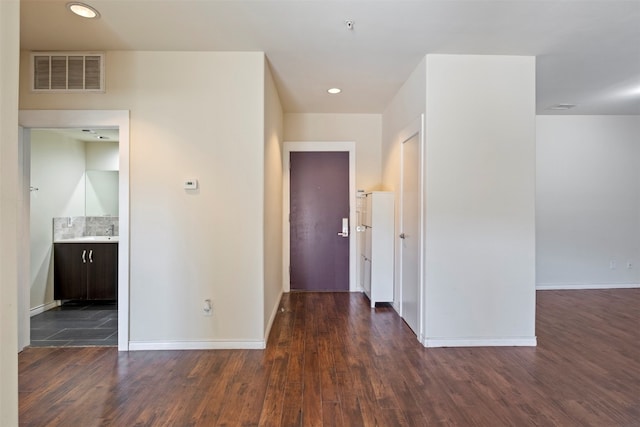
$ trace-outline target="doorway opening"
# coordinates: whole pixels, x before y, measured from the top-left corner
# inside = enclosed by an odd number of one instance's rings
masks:
[[[120,351],[127,351],[129,340],[129,111],[92,111],[24,110],[19,116],[21,142],[20,147],[23,194],[28,194],[23,203],[21,227],[28,243],[21,247],[20,288],[22,302],[19,312],[19,349],[44,338],[63,346],[82,345],[117,345]],[[54,288],[53,259],[64,259],[64,253],[53,256],[59,249],[55,242],[65,242],[60,248],[77,252],[71,271],[88,282],[70,290]],[[47,315],[53,322],[43,324],[40,318],[31,325],[31,316]],[[60,168],[46,158],[65,157],[65,164]],[[56,139],[67,142],[57,148],[45,142]],[[31,174],[32,159],[35,167],[48,166]],[[58,206],[47,206],[47,199],[53,199]],[[30,182],[33,175],[44,182]],[[34,265],[29,264],[34,247]],[[66,325],[66,331],[54,329]],[[39,332],[30,326],[41,326]],[[73,138],[81,134],[86,134],[84,138]],[[65,269],[57,268],[55,275]],[[59,301],[66,301],[60,308]],[[71,283],[77,280],[58,282]]]
[[[29,133],[30,178],[30,317],[30,343],[31,347],[70,346],[117,346],[117,254],[119,234],[119,128],[62,128],[52,129],[32,128]]]
[[[291,282],[291,253],[292,245],[290,227],[292,177],[290,168],[292,153],[325,152],[333,152],[339,156],[340,151],[348,153],[348,210],[338,218],[331,236],[333,240],[330,244],[342,244],[348,247],[345,252],[348,253],[348,285],[343,288],[349,291],[357,291],[356,270],[356,243],[355,239],[356,211],[355,164],[355,142],[284,142],[283,159],[284,174],[283,185],[283,275],[283,286],[284,292],[292,291]],[[326,290],[334,290],[328,288]]]

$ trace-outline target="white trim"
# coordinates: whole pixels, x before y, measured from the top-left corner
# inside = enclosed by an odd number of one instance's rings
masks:
[[[621,289],[640,288],[640,284],[578,284],[560,283],[556,284],[551,283],[551,284],[536,284],[536,290],[584,290],[607,289]]]
[[[30,254],[30,174],[30,151],[29,131],[19,125],[18,134],[18,165],[19,175],[18,202],[19,210],[17,214],[18,240],[17,244],[18,256],[17,264],[18,280],[18,308],[18,351],[22,351],[30,342],[30,316],[30,301],[31,279],[30,267],[31,261],[30,256],[21,257],[20,254]]]
[[[40,314],[57,307],[59,305],[57,301],[53,301],[48,303],[39,305],[30,309],[30,317]]]
[[[420,208],[419,217],[419,252],[418,256],[419,262],[418,305],[417,322],[418,322],[416,334],[418,340],[424,335],[426,314],[424,299],[425,292],[424,285],[425,223],[424,224],[425,213],[425,175],[424,166],[425,140],[424,136],[425,122],[425,115],[421,114],[418,118],[415,119],[399,133],[398,138],[401,152],[400,157],[400,183],[399,206],[398,213],[399,217],[397,221],[398,227],[398,235],[403,232],[403,210],[404,206],[403,195],[404,153],[404,143],[418,134],[419,154],[419,204]],[[399,281],[398,288],[398,298],[397,311],[401,317],[403,317],[402,308],[403,282],[402,275],[402,245],[398,243],[399,251],[398,249],[399,258],[397,262],[398,274]]]
[[[268,341],[268,340],[273,323],[278,312],[280,307],[280,303],[282,299],[283,292],[281,288],[279,295],[277,299],[278,303],[274,305],[274,307],[266,326],[265,331],[264,338],[265,342]]]
[[[208,340],[203,341],[129,341],[129,351],[165,350],[223,350],[246,349],[252,349],[261,350],[266,348],[265,340],[251,341],[240,341]]]
[[[357,220],[356,213],[356,147],[354,141],[318,142],[308,141],[302,142],[289,141],[283,143],[283,248],[283,292],[290,292],[290,277],[289,273],[290,257],[290,232],[288,219],[290,210],[290,172],[289,165],[291,152],[303,152],[342,151],[349,152],[349,190],[350,210],[349,219],[350,223],[349,252],[349,291],[354,292],[358,290],[358,285],[356,279],[356,237],[355,229]]]
[[[130,224],[129,193],[129,150],[130,144],[129,137],[130,119],[128,110],[19,110],[19,125],[25,128],[75,128],[92,127],[119,128],[119,246],[118,264],[119,268],[118,279],[118,351],[127,351],[129,347],[129,259],[130,237],[129,228]]]
[[[430,348],[445,347],[503,347],[522,346],[533,347],[537,346],[537,339],[534,335],[533,337],[521,337],[499,338],[443,338],[431,339],[427,338],[423,340],[423,345]]]

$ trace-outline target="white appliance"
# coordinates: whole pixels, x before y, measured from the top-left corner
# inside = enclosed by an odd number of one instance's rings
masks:
[[[357,229],[360,231],[360,259],[361,285],[365,293],[370,298],[371,308],[375,307],[375,302],[393,302],[394,293],[393,278],[394,244],[394,196],[393,192],[376,191],[365,193],[359,217],[361,223]]]

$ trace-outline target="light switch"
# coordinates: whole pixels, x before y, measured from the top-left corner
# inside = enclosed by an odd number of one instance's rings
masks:
[[[198,183],[197,179],[188,179],[184,181],[184,189],[189,190],[194,190],[198,188]]]

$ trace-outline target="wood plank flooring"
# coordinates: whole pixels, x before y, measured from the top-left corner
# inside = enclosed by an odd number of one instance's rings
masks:
[[[19,355],[19,386],[20,424],[26,426],[440,426],[640,426],[640,289],[569,291],[543,291],[537,293],[537,348],[474,348],[424,349],[391,307],[368,308],[368,300],[360,294],[338,293],[296,293],[284,295],[266,350],[172,351],[147,351],[119,353],[113,348],[28,348]]]

